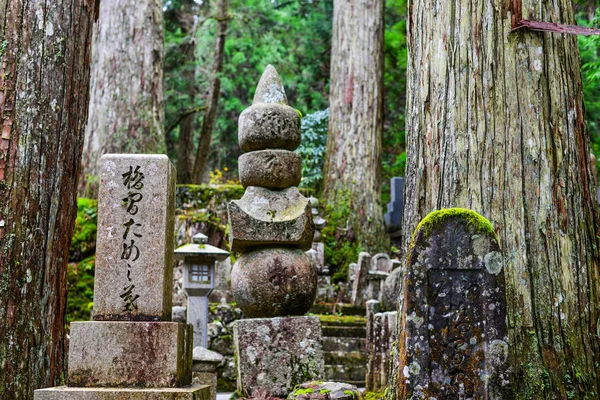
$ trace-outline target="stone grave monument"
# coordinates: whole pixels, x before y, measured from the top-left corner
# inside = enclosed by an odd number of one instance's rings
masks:
[[[242,198],[229,204],[231,251],[242,253],[233,267],[231,275],[232,294],[247,319],[238,320],[234,326],[234,340],[237,363],[237,382],[239,395],[250,396],[259,390],[267,390],[272,396],[285,397],[299,384],[320,378],[324,368],[319,317],[303,317],[314,301],[317,285],[317,273],[305,251],[312,247],[314,229],[309,201],[301,195],[297,187],[301,179],[301,157],[292,151],[299,146],[301,137],[299,115],[288,103],[283,86],[275,69],[268,65],[258,85],[252,106],[242,113],[239,120],[239,144],[245,153],[239,159],[240,180],[246,191]]]
[[[149,399],[157,400],[210,399],[209,386],[190,386],[192,377],[192,326],[171,321],[171,290],[173,269],[175,169],[165,155],[111,155],[102,156],[98,211],[98,224],[93,322],[71,322],[67,386],[36,390],[34,396],[35,400],[74,400],[79,399],[118,400]]]
[[[391,200],[387,205],[387,213],[383,216],[389,233],[394,237],[398,236],[401,231],[402,223],[402,217],[404,206],[404,177],[395,177],[390,179],[391,193]]]
[[[398,368],[396,372],[395,399],[424,398],[451,399],[512,399],[507,360],[508,347],[503,257],[492,226],[486,219],[471,210],[459,209],[447,209],[431,213],[420,223],[414,235],[407,261],[407,270],[404,279],[404,299],[399,309]]]

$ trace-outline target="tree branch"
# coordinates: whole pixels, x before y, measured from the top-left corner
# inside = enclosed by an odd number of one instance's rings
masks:
[[[175,118],[175,121],[168,126],[165,132],[165,136],[168,135],[172,131],[180,124],[182,120],[188,116],[207,109],[209,107],[206,105],[202,105],[204,106],[199,106],[186,110],[180,114]]]

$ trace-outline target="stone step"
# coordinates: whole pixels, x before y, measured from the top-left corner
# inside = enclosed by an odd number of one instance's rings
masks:
[[[365,379],[366,369],[366,365],[357,365],[353,366],[339,365],[325,365],[325,375],[326,379],[331,381],[346,382],[355,381],[364,383]]]
[[[366,327],[354,326],[347,327],[345,326],[322,326],[322,333],[323,337],[339,337],[362,338],[366,338]]]
[[[358,352],[324,352],[324,360],[326,365],[338,365],[355,366],[361,364],[366,364],[367,360],[365,354]]]
[[[318,314],[327,314],[334,315],[334,307],[335,309],[335,313],[345,315],[366,316],[366,309],[363,307],[356,307],[350,304],[338,303],[337,304],[331,303],[317,303],[312,306],[309,313]]]
[[[340,351],[349,352],[360,351],[364,351],[365,345],[365,339],[356,338],[348,337],[323,337],[322,341],[323,347],[323,351],[328,352],[336,352]]]

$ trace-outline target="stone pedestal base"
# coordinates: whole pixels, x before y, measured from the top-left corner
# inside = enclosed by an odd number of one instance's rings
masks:
[[[324,370],[324,362],[321,341],[322,337],[320,321],[318,317],[296,317],[253,319],[237,320],[234,326],[234,334],[235,354],[237,361],[237,381],[238,391],[244,395],[251,395],[258,389],[266,389],[275,397],[286,397],[299,384],[320,379]]]
[[[73,387],[182,387],[191,384],[192,344],[192,326],[181,323],[165,322],[122,322],[101,321],[97,322],[72,322],[71,327],[71,334],[68,364],[68,386]]]
[[[34,393],[34,400],[210,400],[210,387],[205,385],[195,385],[183,388],[160,388],[138,389],[112,388],[84,388],[68,387],[64,386],[37,390]]]

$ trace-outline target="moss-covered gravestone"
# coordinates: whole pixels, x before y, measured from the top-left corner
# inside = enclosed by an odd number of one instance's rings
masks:
[[[431,213],[418,225],[409,252],[404,287],[404,298],[400,310],[399,365],[395,390],[397,399],[511,399],[507,359],[508,347],[503,257],[492,226],[487,220],[471,210],[459,209],[447,209]]]

